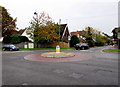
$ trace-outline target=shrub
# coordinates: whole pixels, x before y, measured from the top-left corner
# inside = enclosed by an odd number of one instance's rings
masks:
[[[90,37],[86,38],[86,44],[87,42],[90,47],[94,47],[95,43],[92,38],[93,37]]]
[[[12,35],[11,38],[12,38],[11,41],[12,44],[17,44],[21,42],[20,39],[20,35]]]
[[[96,44],[94,45],[99,46],[104,46],[104,42],[100,41],[94,43]]]
[[[5,36],[3,39],[3,43],[8,44],[10,43],[12,38],[9,36]]]
[[[20,42],[28,42],[30,40],[25,36],[19,36],[20,40]]]
[[[74,34],[71,38],[70,43],[70,47],[72,47],[76,44],[80,42],[79,38],[75,35]]]
[[[10,36],[5,36],[3,39],[3,43],[8,44],[12,43],[13,44],[17,44],[23,42],[28,42],[29,40],[26,36],[14,35]]]
[[[87,41],[87,42],[90,47],[94,47],[95,46],[95,42],[92,40],[91,40]]]

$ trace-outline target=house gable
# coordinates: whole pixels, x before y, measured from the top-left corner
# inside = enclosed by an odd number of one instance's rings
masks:
[[[70,35],[67,24],[61,24],[60,27],[60,38],[65,41],[68,41],[68,38]]]

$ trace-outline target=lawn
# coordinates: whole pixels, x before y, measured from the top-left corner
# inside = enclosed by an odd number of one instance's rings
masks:
[[[120,52],[120,49],[105,49],[102,51],[113,52]]]
[[[55,50],[57,48],[20,48],[20,50]],[[74,49],[72,48],[60,48],[63,49]]]

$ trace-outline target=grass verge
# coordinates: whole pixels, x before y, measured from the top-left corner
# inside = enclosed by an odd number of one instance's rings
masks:
[[[120,52],[120,49],[105,49],[102,51],[113,52]]]

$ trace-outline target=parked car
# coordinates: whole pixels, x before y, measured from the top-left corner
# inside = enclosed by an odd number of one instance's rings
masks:
[[[89,45],[88,45],[84,43],[80,44],[78,44],[74,45],[74,46],[76,50],[81,49],[82,50],[89,49]]]
[[[10,51],[18,51],[19,49],[20,48],[13,45],[4,45],[2,48],[3,51],[9,50]]]

